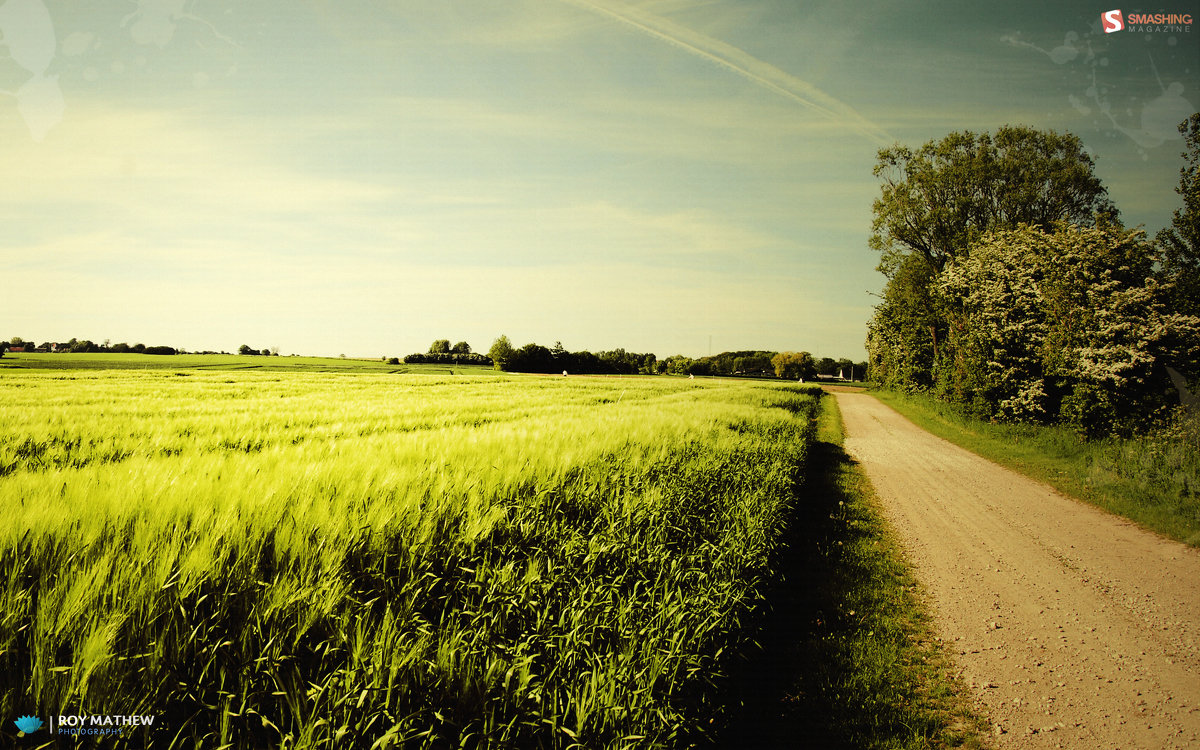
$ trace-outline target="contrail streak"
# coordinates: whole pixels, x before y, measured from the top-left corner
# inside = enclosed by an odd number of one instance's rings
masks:
[[[859,114],[849,106],[802,80],[731,45],[632,6],[623,4],[594,2],[590,0],[560,0],[566,3],[615,19],[640,31],[692,54],[717,64],[767,89],[820,113],[830,120],[844,124],[880,146],[890,146],[896,140],[885,131]]]

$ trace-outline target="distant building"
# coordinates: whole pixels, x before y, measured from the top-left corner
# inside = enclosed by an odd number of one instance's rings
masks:
[[[815,375],[815,379],[820,381],[837,382],[845,382],[845,379],[840,371],[838,375],[826,374],[819,374]]]

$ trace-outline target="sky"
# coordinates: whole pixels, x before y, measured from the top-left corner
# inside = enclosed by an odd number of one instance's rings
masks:
[[[233,352],[242,344],[305,355],[402,356],[443,338],[484,351],[503,333],[514,343],[697,356],[737,349],[804,350],[819,356],[865,358],[866,326],[884,283],[868,241],[879,180],[871,174],[879,148],[898,143],[916,147],[954,131],[1021,125],[1074,133],[1082,139],[1125,222],[1152,233],[1171,222],[1184,146],[1175,126],[1200,107],[1200,1],[1122,8],[1123,13],[1186,13],[1194,23],[1104,31],[1096,2],[809,2],[782,0],[0,0],[0,337],[54,342],[75,338]]]

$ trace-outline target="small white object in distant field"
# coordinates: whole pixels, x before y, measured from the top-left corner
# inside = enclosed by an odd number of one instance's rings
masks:
[[[562,373],[562,374],[565,378],[568,374],[568,373],[565,369]]]

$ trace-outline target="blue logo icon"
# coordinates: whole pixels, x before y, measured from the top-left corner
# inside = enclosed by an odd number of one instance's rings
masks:
[[[26,734],[30,734],[38,730],[43,726],[43,722],[39,718],[32,716],[21,716],[14,722],[20,732]]]

